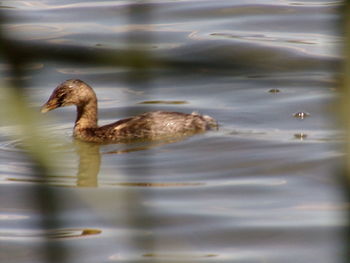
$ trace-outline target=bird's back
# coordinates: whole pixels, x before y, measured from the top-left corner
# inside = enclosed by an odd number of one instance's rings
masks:
[[[174,137],[185,136],[203,132],[207,130],[217,129],[218,126],[216,121],[212,117],[200,115],[196,113],[188,114],[177,112],[172,112],[156,111],[146,113],[126,119],[120,120],[116,122],[99,128],[102,130],[108,130],[108,132],[110,139],[118,141],[118,140],[143,139],[159,139],[169,137]]]

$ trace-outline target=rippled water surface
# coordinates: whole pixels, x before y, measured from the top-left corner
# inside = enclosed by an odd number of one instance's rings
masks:
[[[220,129],[181,140],[127,144],[95,145],[74,141],[71,136],[75,118],[75,107],[62,108],[41,116],[42,143],[48,145],[54,155],[56,171],[45,178],[38,176],[30,159],[22,149],[23,140],[17,137],[19,127],[7,119],[0,124],[0,222],[1,262],[45,262],[45,249],[53,245],[62,261],[73,262],[253,262],[329,263],[342,262],[346,204],[343,199],[339,176],[342,136],[336,127],[337,67],[340,62],[339,50],[341,37],[336,29],[340,19],[339,10],[342,4],[338,1],[252,1],[77,1],[17,1],[1,1],[1,10],[7,20],[3,28],[5,37],[39,51],[30,64],[25,65],[22,72],[31,109],[36,112],[59,83],[70,78],[80,78],[93,86],[99,99],[100,124],[106,124],[120,118],[152,110],[163,110],[189,112],[195,111],[215,117],[220,124]],[[80,61],[60,59],[60,52],[70,48],[83,54],[116,52],[121,55],[135,48],[156,62],[146,70],[132,71],[128,59],[120,61],[120,67],[99,63],[94,65]],[[54,214],[46,214],[38,200],[49,194],[55,196]],[[9,63],[0,62],[1,81],[11,80]],[[58,59],[46,59],[45,51]],[[46,219],[55,223],[42,226]],[[137,64],[140,58],[129,57]]]

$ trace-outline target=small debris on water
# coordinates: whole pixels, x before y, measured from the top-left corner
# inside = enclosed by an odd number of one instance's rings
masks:
[[[293,116],[293,117],[301,119],[303,119],[310,116],[310,114],[306,112],[296,112],[298,113],[294,113]]]
[[[271,89],[267,92],[272,93],[278,93],[281,91],[278,89],[274,88],[272,89]]]
[[[294,138],[301,140],[302,140],[306,139],[308,135],[305,133],[301,133],[303,132],[294,134]]]

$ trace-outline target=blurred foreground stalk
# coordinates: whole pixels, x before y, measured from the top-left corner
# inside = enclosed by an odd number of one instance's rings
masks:
[[[0,112],[5,112],[0,118],[16,128],[16,139],[20,139],[22,147],[30,159],[33,166],[33,175],[41,182],[47,182],[48,176],[54,174],[53,163],[53,155],[48,148],[47,138],[43,144],[43,138],[41,134],[40,127],[36,114],[30,109],[23,93],[24,89],[19,86],[1,81],[0,93],[2,98],[5,103],[1,105],[2,108]],[[50,241],[49,231],[55,228],[59,225],[56,219],[57,210],[55,197],[51,187],[45,184],[36,184],[31,187],[33,196],[40,211],[41,217],[41,227],[44,233],[45,245],[42,249],[44,250],[46,262],[65,262],[65,253],[63,248],[58,244],[53,245]]]
[[[5,122],[15,128],[15,133],[13,137],[20,140],[20,144],[26,154],[30,160],[32,165],[32,174],[43,184],[37,183],[28,187],[31,191],[39,211],[41,228],[43,232],[43,257],[46,262],[54,263],[58,262],[62,263],[65,262],[66,254],[63,245],[56,243],[54,245],[50,238],[49,233],[51,229],[57,228],[59,224],[57,220],[57,204],[54,193],[51,187],[46,184],[49,175],[54,175],[53,162],[54,156],[49,150],[49,144],[46,138],[44,143],[38,120],[38,116],[30,107],[25,95],[25,91],[22,70],[29,61],[13,48],[10,49],[12,43],[6,38],[2,26],[6,21],[0,12],[0,55],[2,62],[10,69],[9,81],[5,81],[2,75],[0,82],[0,94],[2,103],[0,105],[0,117],[3,123]]]
[[[53,172],[52,165],[53,156],[49,151],[48,144],[43,142],[42,132],[36,114],[28,107],[28,102],[23,94],[22,89],[8,83],[0,82],[1,88],[1,94],[2,98],[5,103],[2,105],[4,114],[1,119],[15,126],[18,132],[17,131],[16,137],[20,138],[24,149],[35,163],[44,170]]]
[[[11,126],[16,127],[15,139],[20,139],[20,144],[31,161],[33,172],[39,183],[31,184],[32,194],[37,203],[41,221],[40,229],[46,233],[42,249],[44,256],[44,261],[50,263],[63,262],[69,262],[68,252],[63,242],[51,242],[49,232],[60,228],[59,216],[60,212],[54,187],[49,187],[49,178],[55,175],[54,163],[57,159],[50,150],[48,138],[43,138],[43,132],[39,123],[38,114],[32,111],[27,100],[25,85],[23,78],[22,69],[30,63],[41,61],[50,61],[70,63],[78,63],[86,65],[126,68],[130,69],[130,81],[138,80],[139,72],[143,76],[142,83],[146,87],[150,76],[149,68],[176,68],[182,70],[194,67],[201,71],[203,63],[193,63],[186,61],[170,61],[165,58],[154,58],[144,51],[135,49],[123,50],[78,47],[65,45],[57,45],[34,41],[22,42],[6,38],[2,25],[8,23],[0,9],[0,56],[3,62],[10,70],[9,81],[5,82],[3,76],[0,81],[0,96],[5,103],[0,104],[0,114],[4,113],[0,118]],[[126,196],[129,205],[145,217],[151,218],[147,221],[134,218],[132,214],[127,214],[131,228],[147,227],[151,233],[154,225],[150,212],[141,205],[140,197],[136,194]],[[154,250],[154,237],[150,236],[145,242],[136,238],[132,240],[134,245],[152,254]],[[147,23],[150,18],[150,14],[144,10],[141,5],[131,5],[129,12],[142,12],[145,21],[130,21],[131,24],[140,23]],[[145,155],[144,162],[149,162],[149,158]],[[146,39],[139,39],[144,43]]]
[[[345,164],[345,177],[346,177],[344,181],[345,185],[343,186],[345,190],[347,201],[348,204],[350,200],[350,1],[345,1],[344,20],[344,33],[345,37],[344,44],[344,54],[345,58],[344,67],[344,74],[342,82],[342,92],[340,97],[341,101],[341,122],[346,132],[346,145],[345,149],[346,153]],[[350,262],[350,215],[349,210],[347,216],[348,230],[346,234],[346,240],[344,262]]]

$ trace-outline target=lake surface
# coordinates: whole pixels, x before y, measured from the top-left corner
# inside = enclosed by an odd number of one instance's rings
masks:
[[[212,116],[220,122],[220,129],[179,141],[125,144],[95,145],[74,141],[71,135],[76,112],[74,107],[62,108],[39,117],[44,144],[49,145],[56,170],[46,178],[40,177],[30,159],[22,149],[23,141],[18,136],[18,125],[5,118],[0,125],[0,254],[1,262],[14,263],[67,262],[210,262],[329,263],[343,262],[347,205],[339,177],[343,138],[336,125],[337,81],[342,37],[337,29],[340,22],[341,1],[287,1],[85,1],[81,0],[1,1],[1,10],[6,19],[3,29],[4,36],[31,49],[38,45],[36,56],[22,70],[30,109],[37,112],[56,86],[66,79],[79,78],[93,86],[99,99],[100,124],[110,123],[117,119],[153,110],[189,112],[195,111]],[[88,63],[89,54],[115,52],[120,56],[136,48],[141,55],[109,62]],[[7,61],[0,64],[1,82],[12,80]],[[80,60],[60,58],[63,51],[71,49],[81,55]],[[156,62],[146,67],[141,63],[149,58]],[[43,209],[46,198],[51,202],[48,210]],[[141,69],[130,68],[139,64]]]

